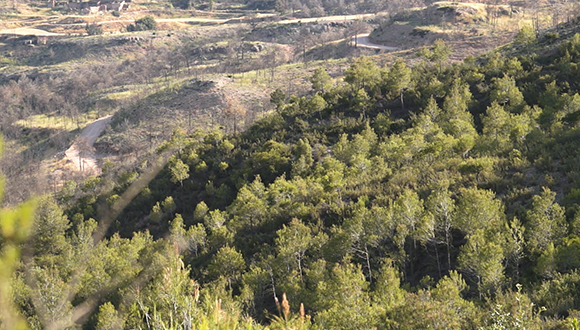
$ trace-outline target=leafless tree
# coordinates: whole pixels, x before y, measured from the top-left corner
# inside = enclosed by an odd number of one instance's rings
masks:
[[[295,54],[302,54],[302,59],[303,63],[307,64],[306,55],[306,51],[312,42],[313,38],[313,36],[308,28],[305,27],[300,30],[300,32],[296,40],[296,44],[297,48],[295,50]]]
[[[235,96],[223,94],[224,98],[226,101],[226,105],[223,111],[225,122],[231,122],[231,126],[233,127],[233,132],[237,134],[240,119],[245,117],[247,110],[245,106],[243,106]]]
[[[541,15],[540,10],[540,6],[537,2],[533,2],[532,5],[532,20],[534,29],[536,32],[537,34],[540,30],[541,26],[540,17]]]
[[[499,6],[501,2],[500,0],[487,0],[485,9],[487,14],[487,19],[494,29],[497,25],[498,19],[500,14],[499,10]]]
[[[566,9],[568,6],[567,0],[561,0],[553,3],[551,7],[552,11],[552,25],[554,26],[558,26],[564,19],[565,14],[566,16]]]
[[[88,160],[94,152],[94,148],[90,145],[86,139],[81,138],[75,143],[78,153],[78,162],[80,171],[88,173],[94,170],[94,169],[90,167],[90,163]]]
[[[386,8],[385,8],[388,13],[390,19],[393,20],[396,14],[397,14],[408,8],[413,5],[409,2],[411,1],[401,0],[391,0],[393,1],[388,1],[386,4]]]
[[[358,46],[358,35],[366,32],[369,30],[369,26],[366,22],[362,21],[354,21],[351,25],[349,29],[352,32],[350,32],[354,37],[354,45],[356,49]]]
[[[271,52],[265,56],[265,62],[270,70],[270,81],[271,83],[274,79],[275,74],[275,70],[278,65],[278,59],[276,51]]]

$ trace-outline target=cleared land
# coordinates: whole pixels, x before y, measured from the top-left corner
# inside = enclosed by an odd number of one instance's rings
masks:
[[[0,35],[19,35],[24,36],[28,35],[41,36],[63,36],[67,34],[60,33],[56,33],[43,30],[35,28],[27,27],[21,27],[23,28],[5,29],[0,30]]]
[[[113,116],[110,115],[99,119],[91,123],[84,128],[75,142],[65,153],[67,159],[74,164],[74,167],[77,171],[84,172],[96,175],[100,173],[100,168],[97,163],[97,159],[93,150],[93,144],[111,121]]]

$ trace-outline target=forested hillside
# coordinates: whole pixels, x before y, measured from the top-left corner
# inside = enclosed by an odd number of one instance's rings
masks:
[[[559,33],[555,30],[539,37],[524,27],[514,43],[478,59],[471,57],[459,64],[447,65],[450,50],[442,41],[418,53],[423,60],[412,66],[399,58],[381,68],[369,57],[356,58],[340,79],[333,79],[321,68],[311,77],[312,91],[305,97],[290,96],[278,89],[270,95],[276,110],[241,132],[226,134],[221,131],[187,133],[179,129],[149,157],[129,172],[120,172],[107,163],[101,175],[77,184],[70,180],[56,196],[38,199],[35,220],[28,222],[30,206],[0,213],[3,251],[0,298],[12,289],[12,305],[5,298],[0,301],[2,323],[15,326],[25,319],[31,328],[64,329],[467,329],[576,329],[580,306],[580,172],[578,150],[580,146],[580,34],[565,33],[573,28],[572,22]],[[31,240],[25,244],[26,224],[30,225]],[[17,249],[22,249],[23,260],[14,259]]]

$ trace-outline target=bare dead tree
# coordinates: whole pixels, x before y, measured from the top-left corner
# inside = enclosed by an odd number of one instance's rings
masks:
[[[498,6],[499,4],[499,0],[487,0],[485,4],[485,8],[488,21],[494,30],[496,26],[499,14]]]
[[[355,21],[351,24],[350,28],[351,32],[354,36],[355,49],[356,48],[358,47],[358,35],[366,32],[369,30],[369,26],[366,22],[362,21]]]
[[[247,110],[239,101],[235,96],[229,95],[224,94],[224,97],[227,103],[227,104],[223,112],[225,117],[226,121],[231,121],[234,133],[237,133],[238,129],[238,124],[239,120],[245,116]]]
[[[391,0],[393,1],[388,1],[386,4],[386,10],[388,11],[389,19],[392,20],[394,19],[396,14],[400,13],[405,8],[408,6],[407,1],[403,0]]]
[[[540,30],[541,25],[540,20],[540,4],[536,1],[532,1],[530,5],[530,10],[532,22],[533,27],[537,34]]]
[[[306,51],[312,40],[312,35],[309,29],[307,28],[302,28],[300,31],[299,35],[296,40],[296,43],[297,47],[295,50],[295,54],[302,54],[302,60],[305,65],[307,63],[306,56]]]
[[[277,55],[276,51],[272,51],[267,55],[265,57],[265,61],[270,70],[270,82],[274,81],[275,71],[276,67],[278,66],[278,62]]]
[[[557,26],[565,19],[563,19],[566,12],[567,2],[567,0],[561,0],[552,4],[552,24],[553,26]]]

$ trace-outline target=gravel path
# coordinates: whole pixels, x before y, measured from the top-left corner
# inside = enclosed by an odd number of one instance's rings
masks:
[[[342,21],[359,20],[366,18],[373,17],[378,15],[385,14],[382,12],[375,14],[366,14],[344,15],[326,16],[320,17],[316,17],[297,19],[282,20],[277,22],[279,24],[307,23],[318,22],[329,22],[334,21],[338,22]]]
[[[396,47],[392,47],[378,44],[372,43],[369,38],[369,34],[364,34],[356,36],[357,40],[358,47],[364,48],[375,49],[380,49],[389,51],[393,51],[400,50],[400,48]],[[354,37],[351,41],[351,45],[354,46],[355,42]]]
[[[46,36],[64,36],[65,34],[58,33],[54,33],[39,29],[31,28],[23,27],[25,28],[4,29],[0,30],[0,35],[25,35]]]
[[[280,20],[275,23],[280,24],[307,23],[316,22],[326,22],[337,21],[335,22],[357,20],[371,17],[382,14],[382,12],[375,14],[341,15],[320,17]],[[181,22],[184,23],[210,23],[219,24],[239,22],[248,17],[233,18],[231,19],[221,19],[194,17],[187,18],[156,18],[155,20],[159,23]],[[0,30],[0,34],[48,36],[53,36],[64,35],[66,34],[53,33],[38,29],[30,28],[16,28],[14,29],[6,29]],[[95,23],[100,25],[104,24],[123,23],[133,23],[135,20],[121,19],[119,20],[95,21]],[[88,23],[82,22],[84,23],[78,23],[52,24],[52,25],[61,27],[72,26],[84,26]],[[269,16],[271,15],[259,15],[259,17]],[[34,22],[38,24],[42,22]]]
[[[112,114],[108,116],[103,117],[89,124],[82,130],[81,134],[69,149],[65,153],[67,159],[73,163],[76,170],[83,172],[88,172],[92,174],[100,174],[100,169],[97,163],[97,159],[94,154],[93,147],[92,149],[94,143],[98,137],[110,122],[112,118]]]
[[[358,20],[375,16],[378,14],[358,14],[356,15],[342,15],[293,19],[281,20],[274,23],[279,24],[310,23],[315,22],[345,21]],[[200,17],[191,17],[187,18],[155,18],[156,22],[160,23],[181,22],[185,23],[190,22],[223,24],[229,22],[234,23],[242,21],[244,19],[249,19],[249,17],[243,17],[227,19],[204,18]],[[104,24],[119,23],[133,23],[135,20],[112,20],[108,21],[100,21],[94,22],[100,25]],[[69,23],[67,24],[57,24],[63,26],[83,26],[87,23]],[[264,17],[271,16],[273,15],[260,15],[257,17]]]

